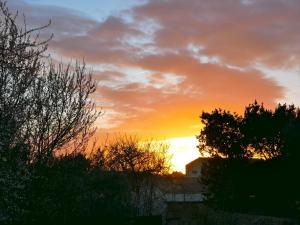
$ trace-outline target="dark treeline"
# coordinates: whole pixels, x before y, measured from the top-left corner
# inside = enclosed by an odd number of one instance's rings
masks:
[[[2,221],[6,224],[92,224],[96,222],[106,224],[116,224],[121,222],[132,214],[129,199],[129,186],[125,177],[115,173],[104,172],[99,168],[91,168],[89,161],[80,154],[59,158],[54,161],[52,166],[38,166],[32,165],[28,169],[27,180],[20,183],[20,179],[26,179],[22,173],[19,178],[15,177],[16,181],[10,186],[6,186],[9,190],[2,193],[1,198],[5,205],[1,205],[2,215]]]
[[[156,180],[155,178],[168,172],[169,166],[165,151],[167,146],[154,142],[148,142],[141,145],[135,137],[117,137],[119,138],[105,147],[96,149],[93,155],[87,158],[84,154],[75,152],[71,154],[52,158],[51,164],[29,163],[28,156],[20,157],[12,154],[18,154],[18,149],[10,153],[12,157],[0,162],[1,174],[0,199],[1,224],[134,224],[141,219],[140,215],[144,216],[146,222],[151,221],[153,204],[152,200],[155,196],[154,188]]]
[[[219,109],[214,110],[210,113],[203,112],[201,116],[202,121],[205,126],[198,137],[199,143],[198,147],[201,153],[209,153],[215,158],[209,161],[203,168],[203,173],[202,182],[207,185],[207,189],[206,194],[208,203],[216,207],[228,210],[267,215],[299,217],[300,207],[300,183],[299,179],[300,165],[300,110],[292,105],[280,104],[273,110],[267,109],[262,104],[254,103],[245,108],[244,116]]]
[[[104,146],[95,149],[92,154],[86,155],[88,141],[95,131],[93,124],[100,115],[91,99],[91,95],[96,91],[96,84],[83,64],[68,65],[53,63],[46,52],[49,39],[42,39],[48,26],[28,29],[25,23],[21,25],[20,19],[17,14],[11,13],[4,2],[0,1],[0,224],[131,224],[138,215],[151,215],[153,188],[152,177],[160,175],[168,171],[168,162],[165,152],[167,146],[157,142],[140,142],[137,138],[122,136]]]

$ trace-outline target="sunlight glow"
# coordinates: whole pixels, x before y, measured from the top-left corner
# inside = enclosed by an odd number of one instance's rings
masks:
[[[173,167],[172,170],[174,171],[178,171],[184,173],[185,173],[185,165],[191,161],[199,157],[200,155],[199,151],[197,149],[198,142],[196,138],[197,137],[191,137],[171,138],[166,140],[169,144],[169,151],[172,156],[171,162]]]

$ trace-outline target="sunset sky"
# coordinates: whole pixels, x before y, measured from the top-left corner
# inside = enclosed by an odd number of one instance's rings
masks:
[[[197,157],[196,142],[195,135],[199,133],[201,126],[199,115],[203,110],[209,111],[216,107],[220,107],[241,113],[246,105],[256,100],[272,107],[279,102],[300,104],[300,0],[83,0],[8,0],[9,7],[25,14],[29,25],[33,26],[44,25],[50,18],[53,22],[44,35],[55,34],[48,49],[56,60],[85,60],[89,67],[93,69],[96,79],[100,82],[97,91],[93,97],[104,113],[97,123],[101,132],[128,132],[148,137],[169,139],[170,150],[174,157],[175,169],[183,171],[185,163]]]

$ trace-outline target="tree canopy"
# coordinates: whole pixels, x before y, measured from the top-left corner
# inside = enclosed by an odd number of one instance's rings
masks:
[[[300,199],[299,191],[300,185],[298,178],[300,169],[300,110],[293,105],[282,104],[278,104],[274,110],[266,109],[264,105],[255,102],[245,107],[244,115],[240,115],[219,109],[213,110],[211,113],[203,112],[201,118],[204,127],[198,136],[200,153],[205,154],[209,153],[214,159],[205,163],[202,170],[201,181],[207,186],[206,193],[208,203],[220,208],[230,210],[283,216],[299,215],[299,208],[297,205]],[[274,205],[274,197],[277,201]]]
[[[198,150],[203,154],[208,153],[213,156],[232,158],[260,158],[267,159],[279,157],[295,157],[300,154],[296,150],[300,140],[296,138],[300,136],[300,128],[299,124],[300,118],[300,110],[293,105],[279,104],[274,110],[266,109],[263,104],[259,104],[255,101],[254,103],[247,106],[242,116],[225,110],[217,109],[209,113],[204,111],[201,116],[201,120],[204,125],[203,129],[197,137],[199,141]]]

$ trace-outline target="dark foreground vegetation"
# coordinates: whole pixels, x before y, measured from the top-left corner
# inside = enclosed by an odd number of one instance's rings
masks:
[[[207,185],[206,195],[208,204],[215,207],[231,211],[276,216],[299,218],[300,214],[300,182],[299,178],[300,166],[300,110],[292,105],[280,104],[273,110],[266,109],[263,105],[255,102],[247,107],[243,116],[219,109],[217,109],[210,113],[202,113],[201,118],[205,126],[198,137],[199,141],[199,149],[201,153],[207,152],[213,156],[213,159],[207,162],[203,169],[202,182]]]
[[[143,200],[142,206],[139,201],[146,198],[145,194],[151,195],[151,192],[142,193],[141,188],[143,182],[148,182],[147,187],[152,188],[150,177],[162,174],[168,170],[168,163],[165,152],[167,146],[154,142],[141,142],[137,139],[132,137],[122,137],[103,147],[93,149],[92,153],[86,154],[89,139],[95,130],[92,123],[100,116],[90,96],[96,91],[96,84],[83,64],[68,65],[53,63],[46,52],[49,39],[43,39],[45,26],[33,29],[27,29],[26,24],[20,25],[20,16],[11,13],[4,2],[0,1],[0,224],[133,224],[138,215],[151,215],[151,202]]]
[[[217,209],[213,209],[208,207],[204,204],[198,203],[169,203],[168,207],[168,211],[166,216],[167,224],[184,224],[207,225],[295,225],[299,224],[294,219],[286,218],[282,218],[267,216],[246,214],[234,212],[230,212]]]
[[[96,148],[88,148],[88,141],[96,129],[92,126],[100,115],[90,97],[96,90],[96,84],[83,64],[67,65],[60,63],[53,63],[46,52],[49,39],[42,38],[47,26],[28,30],[26,24],[20,25],[20,18],[8,10],[5,3],[0,2],[0,224],[161,224],[161,217],[151,217],[156,185],[154,178],[167,173],[169,169],[165,145],[157,142],[140,142],[137,138],[124,136],[104,146]],[[298,218],[300,208],[300,186],[299,182],[300,160],[300,111],[293,106],[279,105],[273,112],[256,103],[247,107],[243,116],[217,109],[211,113],[203,113],[201,117],[204,128],[198,137],[200,153],[208,153],[214,157],[204,166],[201,180],[206,186],[207,205],[228,211]],[[210,218],[215,211],[209,211],[209,215],[198,213],[200,224],[222,224]]]
[[[113,170],[109,171],[98,165],[94,165],[93,160],[88,160],[81,154],[74,154],[56,158],[50,166],[34,164],[26,165],[16,167],[16,164],[10,160],[1,164],[1,175],[6,175],[1,177],[1,224],[134,224],[140,214],[139,210],[143,210],[143,208],[139,207],[138,197],[144,197],[146,194],[138,192],[139,185],[149,179],[152,173],[146,171],[147,168],[143,168],[144,172],[138,172],[129,170],[123,173]],[[143,201],[144,207],[149,207],[149,202]],[[152,215],[148,213],[145,209],[143,215]],[[151,217],[144,217],[147,222]],[[126,164],[126,160],[121,163]]]

